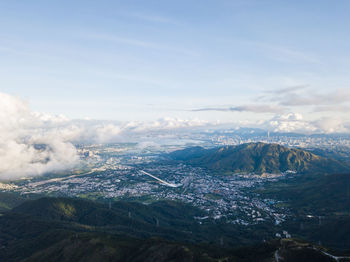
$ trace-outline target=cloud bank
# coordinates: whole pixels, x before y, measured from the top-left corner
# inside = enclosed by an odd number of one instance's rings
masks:
[[[46,131],[47,127],[55,126],[67,120],[61,116],[52,116],[45,114],[35,113],[31,111],[28,104],[21,99],[0,93],[0,179],[15,178],[30,175],[38,175],[49,172],[62,170],[74,167],[78,162],[79,159],[74,146],[60,137],[51,132]]]
[[[346,133],[350,132],[350,128],[349,124],[343,119],[339,117],[325,117],[315,120],[311,121],[305,120],[302,114],[298,113],[286,113],[288,114],[276,115],[271,119],[262,123],[259,127],[277,132],[281,132],[292,133],[290,132],[307,134],[314,133],[328,134],[333,133]]]
[[[87,120],[72,120],[62,115],[55,115],[31,111],[27,101],[0,92],[0,180],[20,178],[24,176],[36,176],[51,172],[70,170],[82,164],[74,144],[81,143],[103,143],[126,142],[149,142],[157,138],[164,138],[170,135],[175,136],[183,132],[193,132],[194,130],[212,128],[220,129],[220,122],[210,122],[198,119],[187,120],[176,118],[164,118],[149,122],[135,121],[124,122]],[[326,117],[314,120],[305,120],[300,113],[285,113],[279,108],[272,105],[249,105],[222,109],[212,108],[202,108],[195,111],[245,111],[257,113],[272,113],[273,117],[267,120],[247,121],[239,126],[256,127],[277,132],[320,133],[343,133],[350,132],[350,124],[340,117]],[[228,128],[228,124],[222,123],[221,128]],[[346,98],[346,94],[340,94],[336,97]],[[238,124],[231,122],[230,126],[234,128]],[[288,90],[283,90],[282,94],[291,92]]]
[[[209,123],[197,119],[189,120],[184,120],[176,118],[167,118],[161,119],[151,122],[139,122],[133,121],[122,123],[108,121],[76,120],[71,120],[62,115],[55,115],[36,112],[32,111],[27,102],[19,98],[2,93],[0,95],[0,180],[20,178],[26,176],[35,176],[50,172],[69,170],[80,165],[81,162],[74,143],[100,143],[123,142],[128,139],[132,140],[139,136],[155,131],[162,132],[167,130],[182,129],[205,126]]]
[[[278,132],[316,133],[346,133],[350,132],[349,118],[345,115],[350,109],[350,89],[335,89],[326,93],[311,89],[308,85],[298,85],[272,90],[268,90],[259,95],[256,99],[256,104],[252,104],[228,107],[204,107],[190,110],[194,112],[208,111],[229,112],[246,112],[266,114],[267,113],[274,114],[274,116],[266,121],[261,120],[255,121],[246,120],[238,122],[244,126],[249,126],[271,130]],[[316,120],[314,116],[321,112],[323,113],[327,112],[327,117],[322,117]],[[308,120],[304,119],[303,115],[295,111],[304,112],[308,116]]]

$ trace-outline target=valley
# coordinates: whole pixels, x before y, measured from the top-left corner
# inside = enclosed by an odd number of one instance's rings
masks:
[[[177,241],[196,244],[205,243],[223,248],[240,245],[247,246],[256,245],[270,241],[289,239],[303,239],[317,245],[332,248],[331,253],[335,251],[345,254],[350,241],[347,231],[342,231],[343,225],[348,224],[350,211],[348,206],[350,187],[350,178],[347,163],[325,158],[306,152],[270,144],[256,143],[248,143],[236,146],[214,147],[207,149],[197,146],[176,150],[172,145],[170,151],[157,149],[135,150],[134,145],[128,144],[89,147],[81,149],[82,157],[86,164],[80,169],[67,174],[50,174],[40,177],[4,182],[1,208],[4,219],[10,217],[21,220],[15,213],[29,213],[37,219],[45,219],[45,213],[54,221],[60,220],[82,224],[78,228],[74,227],[68,230],[79,231],[84,228],[96,233],[108,231],[112,235],[117,234],[135,238],[159,237],[167,241]],[[325,173],[316,172],[312,161],[330,163]],[[235,168],[236,163],[246,166],[244,170]],[[236,162],[237,155],[244,156],[245,160]],[[343,174],[332,174],[334,170],[344,170]],[[272,169],[267,169],[260,164],[271,165]],[[85,207],[91,211],[83,214]],[[62,204],[55,204],[56,199]]]

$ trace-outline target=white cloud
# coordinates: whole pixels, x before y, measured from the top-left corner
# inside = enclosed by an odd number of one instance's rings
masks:
[[[287,113],[289,114],[277,115],[270,120],[263,124],[268,128],[276,132],[303,132],[303,133],[307,132],[307,133],[316,131],[316,128],[308,122],[303,120],[303,118],[301,114],[295,113]]]
[[[213,125],[206,121],[195,119],[183,119],[166,117],[168,118],[163,118],[153,121],[148,122],[136,121],[123,122],[107,121],[72,121],[67,125],[63,127],[55,129],[54,132],[60,134],[58,135],[69,141],[80,143],[101,143],[120,142],[136,140],[142,136],[151,134],[177,130],[178,131],[193,128],[198,128]]]
[[[29,175],[34,176],[53,171],[58,171],[71,168],[78,164],[78,158],[75,147],[60,136],[55,135],[50,131],[45,130],[48,126],[52,126],[67,121],[63,116],[53,116],[46,114],[40,114],[31,111],[28,104],[19,98],[0,93],[0,179],[16,178]]]
[[[298,113],[288,113],[286,114],[280,115],[276,117],[275,118],[279,120],[286,121],[302,121],[303,119],[303,118],[302,114]]]
[[[339,117],[325,118],[318,119],[313,121],[309,121],[305,120],[301,114],[297,113],[287,113],[289,114],[276,115],[271,119],[261,124],[260,127],[275,131],[276,132],[285,132],[308,133],[345,133],[350,131],[345,124],[345,120]]]
[[[350,131],[345,125],[346,125],[344,120],[339,117],[327,117],[319,119],[318,120],[314,122],[315,126],[321,130],[322,130],[327,133],[345,133]]]
[[[120,127],[113,124],[106,124],[108,125],[103,125],[98,127],[95,129],[96,135],[96,141],[100,142],[101,143],[112,142],[116,137],[120,136],[120,135],[122,131]]]
[[[140,132],[167,130],[179,129],[186,128],[190,128],[206,126],[210,125],[211,124],[207,121],[202,120],[198,119],[182,119],[178,118],[166,117],[167,118],[162,118],[155,121],[147,122],[129,122],[127,123],[122,127],[126,130],[136,132]]]
[[[62,115],[53,115],[44,113],[34,112],[30,109],[29,104],[19,98],[0,93],[0,179],[12,179],[27,176],[34,176],[43,174],[48,172],[69,170],[81,163],[75,147],[73,143],[103,143],[133,141],[145,142],[144,137],[149,144],[154,139],[184,131],[189,132],[199,128],[215,127],[220,129],[220,122],[214,123],[198,119],[164,118],[149,122],[132,121],[128,122],[85,120],[71,120]],[[263,128],[279,132],[320,133],[326,133],[349,132],[350,125],[340,117],[324,118],[310,121],[304,119],[300,113],[289,113],[285,114],[277,114],[272,118],[266,121],[262,119],[254,122],[248,119],[239,126],[251,126]],[[264,111],[265,107],[247,107],[252,111]]]
[[[80,162],[74,143],[100,143],[119,142],[152,132],[204,126],[208,124],[208,122],[196,119],[192,120],[186,120],[175,118],[165,118],[150,122],[128,122],[124,123],[95,121],[91,120],[79,120],[73,121],[62,115],[54,115],[45,113],[33,112],[30,108],[28,103],[19,98],[1,93],[0,95],[0,179],[13,179],[25,176],[34,176],[43,174],[48,172],[68,170],[78,165]]]

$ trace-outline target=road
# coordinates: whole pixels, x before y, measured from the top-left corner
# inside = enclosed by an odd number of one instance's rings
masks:
[[[278,251],[277,249],[274,254],[275,260],[275,262],[279,262],[279,258]]]
[[[169,187],[171,187],[175,188],[180,186],[182,185],[178,184],[169,183],[149,173],[142,170],[140,171],[143,175],[144,174],[153,178],[160,182],[160,183]]]

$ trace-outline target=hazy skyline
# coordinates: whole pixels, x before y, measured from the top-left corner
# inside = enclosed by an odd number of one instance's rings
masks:
[[[1,92],[17,96],[29,102],[32,110],[54,114],[63,114],[72,119],[84,118],[129,121],[154,121],[160,118],[196,119],[200,121],[249,123],[257,125],[261,122],[287,120],[305,129],[305,125],[311,125],[327,132],[348,132],[350,97],[350,77],[347,71],[350,65],[349,20],[350,3],[346,1],[247,1],[120,1],[70,1],[65,4],[60,1],[1,1],[0,6],[0,60]]]

